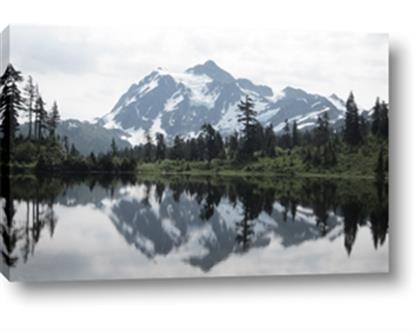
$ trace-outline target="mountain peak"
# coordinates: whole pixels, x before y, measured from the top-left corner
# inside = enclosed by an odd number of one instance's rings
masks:
[[[339,97],[334,93],[332,93],[328,98],[328,99],[334,106],[340,110],[345,110],[345,104],[344,100]]]
[[[333,93],[329,96],[329,98],[340,101],[343,101],[337,94]]]
[[[214,66],[219,68],[216,63],[212,60],[208,59],[210,60],[208,60],[202,65],[207,66]]]
[[[159,66],[160,67],[155,68],[149,75],[146,76],[156,77],[154,76],[162,76],[168,74],[167,70],[164,68]]]
[[[232,75],[227,72],[221,68],[212,60],[208,60],[203,64],[199,64],[186,70],[186,73],[190,73],[196,75],[205,75],[216,81],[223,83],[231,83],[235,81],[235,80]]]
[[[286,96],[299,96],[307,94],[308,93],[299,88],[295,88],[290,86],[288,86],[284,88],[283,91]]]

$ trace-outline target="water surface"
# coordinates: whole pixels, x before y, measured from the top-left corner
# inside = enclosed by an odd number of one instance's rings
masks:
[[[54,280],[152,278],[173,277],[342,273],[371,273],[388,271],[388,194],[386,185],[376,185],[370,181],[341,180],[222,177],[187,177],[181,176],[113,178],[108,176],[72,178],[29,178],[11,179],[10,195],[2,195],[2,267],[10,267],[10,278],[16,280]]]

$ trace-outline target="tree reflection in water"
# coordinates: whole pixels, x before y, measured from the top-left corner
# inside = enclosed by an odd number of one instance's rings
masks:
[[[57,178],[13,178],[9,181],[2,181],[1,196],[2,205],[1,236],[1,253],[4,264],[10,267],[16,266],[20,256],[23,263],[35,254],[35,248],[43,233],[53,237],[59,219],[54,210],[57,203],[70,207],[91,203],[100,208],[105,197],[118,202],[111,212],[117,216],[116,227],[128,243],[133,245],[150,259],[157,255],[165,255],[186,243],[191,227],[203,227],[210,224],[216,241],[203,243],[209,252],[208,256],[202,258],[194,256],[189,259],[190,264],[199,266],[206,271],[233,252],[243,254],[253,247],[268,246],[270,233],[278,235],[283,246],[289,246],[331,235],[340,236],[331,233],[341,222],[346,252],[351,255],[359,228],[365,226],[370,228],[375,249],[385,243],[388,231],[388,188],[386,184],[375,184],[365,181],[265,178],[167,176],[159,178],[136,178],[132,176],[115,177],[107,176],[81,177],[70,176]],[[142,195],[140,201],[134,203],[124,192],[126,187],[141,188]],[[174,238],[167,234],[162,218],[173,219],[177,233]],[[146,237],[155,244],[152,252],[135,243],[137,236]],[[228,220],[217,212],[224,206],[231,212]],[[231,222],[233,226],[225,229],[220,222]],[[158,216],[151,212],[157,202]],[[16,205],[25,212],[16,215]],[[306,215],[314,224],[305,222]]]
[[[39,181],[35,187],[31,182],[22,181],[22,190],[16,190],[15,183],[6,180],[2,182],[1,195],[3,203],[3,212],[0,228],[2,239],[2,254],[5,264],[12,267],[15,266],[18,260],[17,245],[21,242],[21,255],[24,262],[28,260],[29,256],[34,254],[36,244],[39,242],[41,234],[44,228],[48,227],[50,236],[53,237],[57,222],[57,218],[53,210],[55,199],[60,191],[54,185],[54,181],[48,182]],[[25,201],[25,219],[24,223],[20,223],[15,217],[15,205]]]

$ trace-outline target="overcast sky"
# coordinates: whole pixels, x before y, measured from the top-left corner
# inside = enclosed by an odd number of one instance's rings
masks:
[[[49,107],[55,98],[60,106],[62,117],[89,120],[107,114],[132,83],[137,82],[154,69],[160,66],[172,72],[179,72],[210,59],[237,78],[247,78],[258,84],[266,84],[276,92],[287,86],[302,88],[309,92],[327,95],[334,93],[345,99],[352,89],[358,104],[364,107],[371,107],[377,96],[388,101],[388,35],[381,34],[281,32],[270,30],[259,30],[171,29],[134,27],[110,28],[11,26],[11,62],[26,76],[30,73],[39,84],[41,92]]]

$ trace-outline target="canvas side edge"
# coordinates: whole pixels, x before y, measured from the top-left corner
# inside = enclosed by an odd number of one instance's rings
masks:
[[[0,75],[2,75],[10,61],[10,25],[7,25],[0,33]],[[6,221],[3,207],[4,203],[4,197],[9,193],[5,192],[10,190],[9,181],[9,174],[4,174],[3,167],[1,167],[0,188],[1,194],[2,200],[1,198],[0,221],[0,225],[4,226]],[[5,263],[2,256],[0,259],[0,271],[10,282],[10,269]],[[3,256],[3,244],[4,243],[0,242],[0,248]]]

